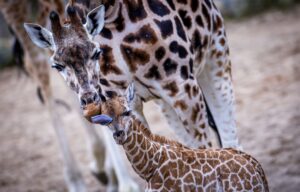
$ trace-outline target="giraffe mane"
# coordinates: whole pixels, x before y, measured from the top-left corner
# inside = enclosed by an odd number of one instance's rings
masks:
[[[139,120],[134,116],[135,117],[133,117],[136,122],[136,126],[138,126],[138,127],[144,135],[145,136],[149,138],[151,140],[155,142],[168,145],[173,147],[180,148],[187,148],[187,147],[180,143],[176,141],[169,139],[166,138],[166,137],[158,135],[152,133],[148,127],[147,127]]]

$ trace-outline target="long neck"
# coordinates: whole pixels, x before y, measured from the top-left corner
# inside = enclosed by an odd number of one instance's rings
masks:
[[[183,144],[170,140],[169,140],[164,137],[152,134],[148,128],[144,125],[139,120],[134,117],[131,128],[128,132],[128,137],[126,141],[123,146],[125,150],[128,160],[130,161],[132,166],[139,176],[148,181],[154,173],[158,165],[162,163],[162,156],[165,156],[166,151],[165,148],[166,145],[176,147],[184,148]]]

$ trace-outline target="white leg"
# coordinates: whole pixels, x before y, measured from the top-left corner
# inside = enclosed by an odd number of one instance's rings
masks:
[[[167,120],[168,123],[172,129],[173,129],[177,136],[179,141],[182,143],[187,146],[191,146],[193,145],[192,143],[194,139],[192,138],[190,134],[188,134],[182,122],[178,117],[178,116],[174,110],[168,103],[163,100],[155,100],[155,101],[160,107]]]
[[[55,109],[55,102],[51,99],[49,99],[48,106],[51,117],[52,123],[55,129],[55,131],[57,135],[60,147],[62,151],[62,155],[65,167],[64,168],[65,179],[67,184],[68,190],[70,192],[84,192],[86,191],[86,187],[83,178],[79,169],[70,150],[68,142],[65,133],[62,122],[56,110]]]
[[[234,104],[235,106],[231,72],[231,63],[229,57],[229,53],[226,39],[224,29],[219,29],[223,33],[217,33],[213,35],[214,43],[210,49],[215,51],[207,54],[207,61],[202,71],[196,69],[195,71],[198,71],[197,75],[197,80],[200,85],[208,105],[213,117],[219,133],[220,134],[222,147],[230,147],[242,149],[238,142],[236,130],[235,113]]]

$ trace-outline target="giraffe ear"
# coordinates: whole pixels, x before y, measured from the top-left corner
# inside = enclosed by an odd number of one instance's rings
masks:
[[[130,83],[125,92],[125,95],[128,103],[131,104],[132,104],[133,101],[135,96],[135,92],[134,83]]]
[[[105,7],[102,5],[100,5],[88,13],[87,17],[87,21],[85,25],[86,29],[90,35],[95,36],[99,34],[103,28],[104,27],[105,17]]]
[[[39,25],[30,23],[24,23],[24,27],[29,36],[33,43],[42,48],[49,48],[53,50],[54,46],[54,41],[53,36],[51,32],[44,28]]]

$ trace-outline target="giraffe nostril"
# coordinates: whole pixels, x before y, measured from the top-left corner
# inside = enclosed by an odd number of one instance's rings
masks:
[[[116,137],[124,136],[124,131],[120,130],[122,131],[117,131],[113,134],[115,138]]]
[[[99,94],[95,94],[93,98],[94,103],[95,102],[99,102],[100,98],[98,95]]]
[[[80,101],[82,107],[83,105],[83,107],[87,105],[87,101],[86,103],[85,99],[81,98]]]

